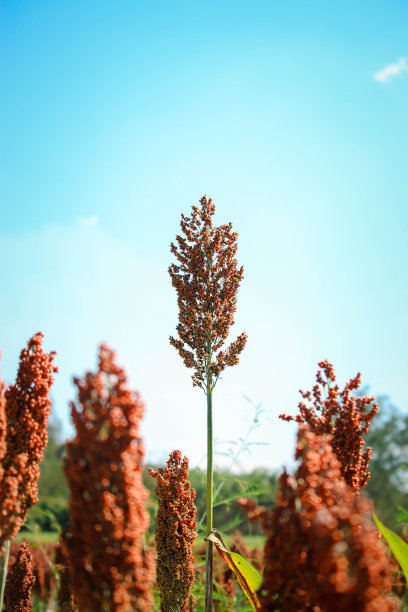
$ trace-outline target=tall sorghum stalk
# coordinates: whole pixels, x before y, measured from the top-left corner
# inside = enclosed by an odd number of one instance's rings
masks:
[[[213,525],[213,438],[212,393],[221,373],[226,367],[236,365],[247,340],[247,336],[244,332],[225,350],[220,350],[228,336],[230,328],[234,321],[238,288],[243,276],[243,268],[238,268],[236,257],[238,233],[232,232],[232,223],[214,228],[212,220],[215,210],[214,204],[204,196],[200,201],[200,207],[193,206],[190,218],[182,214],[181,227],[184,236],[177,235],[177,245],[171,244],[171,250],[179,263],[170,265],[169,272],[178,297],[179,321],[177,328],[179,339],[170,337],[170,343],[177,349],[187,368],[193,368],[193,385],[201,388],[206,395],[207,403],[207,533],[211,532]],[[206,578],[206,611],[212,611],[212,543],[207,541]]]
[[[103,611],[107,608],[112,612],[148,611],[152,604],[151,591],[154,571],[152,555],[144,547],[144,537],[149,525],[149,516],[146,506],[148,494],[142,479],[144,446],[140,433],[140,422],[144,412],[144,405],[138,393],[130,390],[124,369],[117,365],[114,352],[103,343],[99,349],[99,363],[96,373],[87,372],[83,378],[73,378],[78,392],[77,402],[71,402],[71,413],[77,436],[66,445],[64,468],[70,490],[69,510],[71,522],[65,533],[64,544],[70,558],[72,587],[79,609],[83,612]]]
[[[196,531],[196,510],[194,502],[196,492],[191,487],[189,480],[189,465],[187,457],[182,458],[180,450],[171,451],[166,468],[160,468],[156,471],[149,470],[150,474],[158,480],[155,492],[158,498],[158,506],[156,530],[156,538],[157,564],[156,579],[161,599],[161,607],[164,612],[185,612],[189,607],[191,600],[190,592],[194,584],[195,575],[192,550],[194,541],[197,535]]]
[[[42,349],[43,334],[39,332],[30,339],[26,349],[21,350],[19,367],[16,382],[4,391],[4,386],[0,381],[0,554],[5,553],[2,561],[0,595],[0,611],[2,606],[9,548],[9,542],[15,538],[26,519],[28,512],[32,505],[38,501],[38,482],[40,471],[39,465],[48,441],[47,432],[47,422],[50,411],[51,401],[49,395],[54,373],[58,370],[53,364],[55,352],[47,353]]]

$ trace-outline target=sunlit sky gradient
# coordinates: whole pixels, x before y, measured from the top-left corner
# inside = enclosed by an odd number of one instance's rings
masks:
[[[288,465],[294,452],[294,427],[277,419],[279,412],[296,413],[299,389],[312,387],[318,360],[327,358],[334,363],[341,386],[359,370],[373,393],[388,394],[394,404],[406,411],[408,324],[407,226],[408,216],[408,69],[408,2],[253,1],[197,2],[3,0],[2,7],[2,182],[0,228],[0,340],[3,378],[10,383],[15,376],[19,351],[33,333],[44,330],[46,349],[57,349],[59,370],[53,393],[56,410],[70,436],[68,401],[75,395],[70,377],[95,367],[97,344],[103,340],[112,345],[148,405],[143,427],[149,461],[165,459],[169,451],[177,447],[196,464],[205,454],[205,397],[191,386],[190,375],[167,340],[177,324],[176,297],[166,270],[171,260],[169,244],[179,230],[180,212],[187,213],[203,194],[214,197],[217,225],[231,221],[239,235],[238,261],[246,267],[232,339],[244,329],[250,338],[239,365],[226,371],[214,394],[215,432],[217,440],[236,440],[247,432],[253,411],[244,394],[267,410],[252,440],[270,444],[256,447],[241,461],[242,467]]]

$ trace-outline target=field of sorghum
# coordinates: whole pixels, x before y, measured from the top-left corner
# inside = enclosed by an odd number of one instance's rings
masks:
[[[360,394],[360,373],[341,389],[337,384],[333,366],[326,360],[320,362],[313,390],[303,392],[296,416],[280,415],[283,419],[297,421],[296,472],[291,476],[285,470],[279,477],[276,504],[259,505],[255,491],[248,491],[233,502],[256,532],[262,535],[262,546],[251,550],[238,532],[224,544],[221,525],[214,523],[212,393],[222,371],[237,364],[247,339],[244,332],[226,348],[222,349],[234,320],[238,288],[244,273],[236,261],[237,237],[231,225],[213,226],[214,204],[204,197],[189,217],[182,215],[182,234],[170,248],[177,261],[169,270],[177,295],[179,309],[178,338],[169,337],[187,367],[193,369],[193,384],[205,392],[207,411],[207,459],[205,505],[197,515],[196,494],[190,482],[188,459],[178,449],[171,452],[166,466],[151,469],[157,503],[153,534],[149,529],[151,518],[147,509],[149,492],[144,483],[144,444],[139,431],[145,408],[139,393],[130,389],[125,370],[118,364],[114,350],[105,344],[99,345],[97,369],[74,379],[77,395],[70,408],[76,436],[66,443],[63,461],[69,492],[69,522],[61,531],[58,543],[34,547],[15,540],[38,496],[40,465],[47,443],[47,420],[51,409],[50,391],[55,371],[54,354],[43,351],[43,334],[35,334],[22,351],[16,383],[0,387],[0,491],[1,605],[6,611],[46,610],[100,612],[218,610],[259,610],[281,612],[384,612],[404,609],[405,584],[397,563],[381,536],[380,527],[405,572],[408,568],[404,542],[375,522],[373,505],[364,491],[370,477],[371,448],[364,441],[378,408],[374,398]],[[216,489],[219,497],[225,480]]]

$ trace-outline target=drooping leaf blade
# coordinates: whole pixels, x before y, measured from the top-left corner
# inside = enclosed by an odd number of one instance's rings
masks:
[[[252,606],[254,610],[260,610],[260,604],[257,593],[262,583],[262,578],[258,571],[243,557],[237,553],[232,552],[227,549],[220,534],[215,529],[204,540],[209,540],[214,543],[220,555],[230,568],[235,574],[240,585]]]
[[[386,527],[384,526],[375,514],[373,514],[373,518],[377,526],[388,543],[403,572],[405,577],[408,583],[408,546],[406,542],[402,538]]]

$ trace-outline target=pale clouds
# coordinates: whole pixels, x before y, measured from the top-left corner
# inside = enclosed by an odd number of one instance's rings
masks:
[[[77,220],[78,224],[82,226],[83,227],[91,227],[96,225],[100,222],[98,216],[94,215],[94,216],[84,218],[80,216]]]
[[[406,62],[405,58],[400,58],[397,63],[391,64],[374,74],[374,79],[379,82],[384,83],[389,83],[394,77],[398,76],[403,72],[408,70],[408,65]]]

